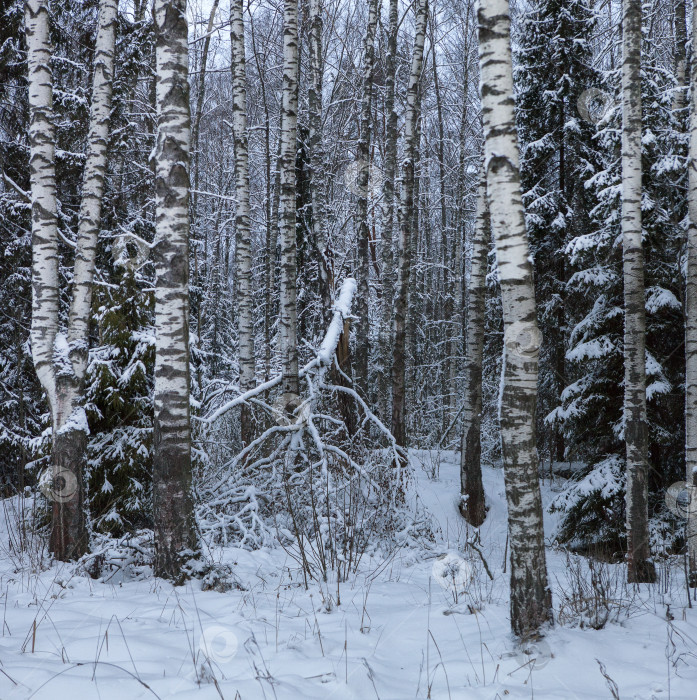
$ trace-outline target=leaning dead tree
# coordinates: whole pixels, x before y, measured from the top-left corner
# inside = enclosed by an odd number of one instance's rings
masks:
[[[154,392],[154,434],[153,503],[155,542],[155,570],[158,575],[175,580],[182,579],[182,566],[197,549],[191,488],[191,435],[189,389],[190,382],[189,349],[189,196],[190,118],[188,71],[188,26],[186,14],[186,0],[156,0],[154,11],[156,35],[156,95],[158,126],[155,151],[156,177],[156,215],[155,238],[152,248],[156,274],[155,299],[156,350]]]
[[[512,629],[517,636],[526,637],[552,621],[551,593],[548,585],[535,427],[540,336],[537,326],[532,266],[526,232],[519,173],[519,153],[516,129],[508,0],[490,0],[479,5],[478,13],[481,95],[485,142],[485,164],[491,228],[496,247],[504,323],[504,365],[499,407],[508,519],[511,572],[510,592]]]
[[[61,328],[59,312],[59,283],[58,226],[55,167],[55,131],[53,109],[53,88],[50,64],[52,49],[49,33],[49,16],[46,0],[28,0],[25,6],[25,19],[28,61],[30,124],[29,132],[32,210],[32,311],[31,340],[34,365],[51,410],[53,443],[52,452],[52,486],[46,490],[53,502],[50,548],[58,560],[69,560],[81,556],[88,548],[88,536],[85,524],[83,478],[88,427],[84,406],[84,387],[88,356],[88,334],[96,254],[107,160],[107,144],[111,104],[117,0],[100,0],[87,156],[84,173],[73,277],[72,295],[67,328]]]
[[[365,533],[379,522],[401,517],[395,501],[403,485],[404,471],[385,468],[388,463],[404,461],[399,447],[387,428],[374,414],[356,390],[348,386],[333,383],[333,379],[340,371],[338,366],[343,345],[347,340],[351,309],[357,286],[355,279],[347,278],[342,284],[332,309],[332,317],[315,357],[298,371],[300,391],[294,410],[266,397],[283,391],[283,374],[279,375],[234,398],[220,403],[226,392],[222,391],[212,398],[208,415],[200,421],[205,426],[212,426],[231,410],[245,403],[252,403],[269,414],[273,424],[229,460],[212,477],[199,484],[199,522],[210,540],[226,543],[232,539],[242,546],[257,546],[274,538],[287,539],[289,528],[298,548],[312,547],[314,563],[303,554],[301,558],[302,567],[311,577],[316,568],[326,572],[325,549],[337,553],[337,538],[342,529],[355,527]],[[337,393],[353,401],[352,410],[360,418],[358,431],[351,433],[337,410]],[[274,534],[268,531],[268,521],[279,516],[279,504],[284,509],[283,520],[291,513],[291,522]],[[379,433],[388,445],[388,450],[374,449],[368,426]],[[341,546],[353,547],[361,538],[345,537]],[[347,566],[345,556],[334,558],[335,569]],[[363,515],[357,518],[357,503]]]

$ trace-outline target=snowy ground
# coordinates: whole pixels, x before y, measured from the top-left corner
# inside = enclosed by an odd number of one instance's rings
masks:
[[[386,562],[365,562],[364,573],[340,588],[340,606],[326,604],[337,597],[336,586],[303,588],[297,565],[280,549],[249,552],[229,549],[219,554],[221,561],[231,563],[246,591],[202,592],[197,581],[179,589],[154,579],[98,582],[56,566],[37,575],[16,572],[10,559],[0,559],[0,590],[3,621],[0,642],[0,700],[19,698],[140,698],[311,699],[502,698],[579,699],[613,697],[606,675],[617,684],[617,698],[697,698],[697,608],[688,609],[679,567],[662,569],[663,584],[650,591],[629,589],[621,583],[621,571],[607,568],[612,596],[622,598],[620,620],[598,631],[558,625],[544,639],[528,648],[528,656],[515,647],[509,632],[506,574],[502,572],[505,542],[505,504],[501,470],[485,469],[485,486],[491,510],[481,533],[482,549],[495,580],[491,584],[477,555],[463,544],[467,535],[455,507],[459,473],[454,452],[441,455],[438,476],[438,460],[428,453],[415,453],[419,493],[437,528],[438,543],[420,552],[401,550]],[[569,590],[567,561],[563,553],[550,549],[548,559],[556,613],[561,603],[560,587]],[[458,596],[440,575],[449,561],[457,562],[462,554],[468,565],[453,570],[468,593]],[[545,484],[544,497],[548,502],[553,491]],[[666,618],[667,603],[674,621]]]

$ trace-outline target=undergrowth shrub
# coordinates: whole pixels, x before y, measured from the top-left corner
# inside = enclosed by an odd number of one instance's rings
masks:
[[[591,557],[586,558],[566,552],[566,563],[563,581],[557,579],[558,589],[555,597],[558,602],[558,611],[557,618],[560,624],[572,627],[602,629],[609,623],[617,623],[629,617],[634,607],[634,596],[626,582],[624,566],[610,564]]]

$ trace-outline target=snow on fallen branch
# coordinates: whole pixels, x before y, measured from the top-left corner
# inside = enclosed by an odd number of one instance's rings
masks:
[[[319,366],[327,367],[331,365],[343,329],[344,321],[351,316],[351,305],[357,286],[355,279],[347,278],[343,283],[333,309],[333,316],[317,356],[299,371],[299,377],[303,378],[307,373]],[[282,380],[282,375],[278,375],[225,403],[208,416],[196,418],[201,423],[212,424],[230,410],[278,386]]]
[[[292,415],[279,413],[277,421],[219,467],[207,470],[197,489],[200,500],[197,513],[202,530],[210,541],[226,544],[234,540],[238,546],[259,546],[280,538],[287,542],[289,534],[300,549],[313,550],[322,564],[322,576],[328,569],[341,570],[357,565],[369,529],[378,527],[387,539],[397,530],[393,524],[407,516],[402,512],[404,479],[401,451],[388,428],[374,414],[340,368],[337,350],[345,333],[357,287],[355,280],[349,277],[342,284],[333,307],[333,314],[315,358],[300,371],[302,391]],[[259,395],[280,385],[282,377],[278,376],[223,404],[201,420],[210,425],[234,407],[246,402],[256,402]],[[357,431],[346,425],[346,410],[354,410],[363,416]],[[389,450],[375,449],[375,436],[387,441]],[[347,548],[348,555],[342,559],[339,552]],[[347,408],[347,399],[354,408]]]

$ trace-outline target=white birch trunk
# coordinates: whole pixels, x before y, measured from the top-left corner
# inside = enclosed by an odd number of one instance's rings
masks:
[[[622,38],[623,59],[622,68],[622,180],[623,186],[622,209],[623,265],[625,317],[624,340],[624,426],[627,462],[626,485],[628,576],[630,582],[654,581],[655,573],[650,557],[648,523],[648,429],[646,413],[644,261],[642,246],[642,168],[641,153],[642,117],[640,64],[641,58],[641,0],[623,0]]]
[[[189,208],[190,117],[188,72],[188,32],[185,0],[156,0],[154,11],[156,35],[156,95],[158,126],[155,154],[156,180],[156,225],[153,257],[156,273],[155,309],[156,347],[154,401],[155,406],[154,433],[153,502],[155,528],[155,570],[158,575],[177,580],[182,577],[182,564],[196,548],[191,487],[191,439],[189,389],[189,308],[188,285],[189,257]]]
[[[414,43],[408,89],[404,133],[405,145],[399,217],[400,232],[399,241],[399,256],[394,305],[394,321],[393,329],[394,343],[392,373],[392,412],[391,423],[392,433],[399,447],[406,447],[405,406],[405,376],[407,323],[409,288],[414,221],[415,158],[418,146],[419,86],[423,63],[424,47],[428,14],[428,0],[420,0],[417,9]]]
[[[299,64],[298,59],[298,0],[284,0],[283,51],[283,80],[281,114],[280,173],[279,229],[281,244],[281,270],[279,332],[279,347],[283,370],[283,394],[298,396],[297,300],[296,183],[295,165],[296,157]]]
[[[245,393],[255,385],[255,366],[254,343],[251,234],[250,225],[250,200],[247,121],[246,69],[243,12],[243,0],[231,0],[231,32],[233,79],[233,127],[235,147],[235,178],[236,184],[237,280],[238,313],[240,358],[240,390]],[[248,404],[244,404],[241,410],[241,434],[243,446],[249,444],[253,438],[252,415]]]
[[[697,87],[697,54],[693,50],[691,66],[691,88],[690,105],[688,173],[688,202],[689,224],[687,234],[687,262],[685,304],[685,342],[686,354],[685,387],[686,398],[685,411],[686,441],[686,479],[691,494],[686,533],[688,551],[689,573],[691,586],[697,585],[697,337]],[[692,10],[692,36],[697,38],[697,2]]]
[[[398,0],[389,0],[389,20],[387,46],[387,52],[385,60],[385,93],[386,133],[383,188],[382,245],[381,257],[382,265],[382,310],[379,337],[380,354],[383,365],[383,372],[380,383],[381,417],[386,424],[390,424],[393,335],[393,308],[395,277],[394,270],[393,233],[395,214],[395,185],[398,131],[398,119],[395,106],[397,37],[399,25],[398,10]]]
[[[107,144],[111,105],[117,0],[104,0],[100,3],[96,45],[87,157],[84,173],[73,279],[72,297],[67,334],[59,331],[57,228],[54,150],[55,133],[52,110],[52,78],[49,66],[51,50],[48,28],[48,13],[43,2],[32,0],[26,4],[26,19],[29,71],[31,169],[32,173],[33,283],[32,347],[38,376],[46,392],[52,414],[53,432],[52,496],[53,506],[50,547],[57,559],[66,560],[80,557],[88,548],[88,537],[85,524],[83,478],[88,429],[84,408],[84,384],[88,353],[88,334],[97,243],[101,220],[101,208],[107,162]]]
[[[461,449],[461,493],[460,512],[471,525],[478,527],[483,523],[486,515],[485,493],[483,488],[481,468],[482,365],[483,361],[488,234],[489,221],[486,186],[486,173],[482,170],[477,203],[477,220],[473,239],[469,283],[466,336],[466,350],[463,403],[463,425]]]
[[[322,3],[318,0],[310,0],[310,28],[309,45],[311,80],[308,89],[308,109],[312,218],[313,243],[317,251],[319,260],[320,289],[325,315],[331,313],[333,285],[332,261],[330,252],[327,248],[326,223],[326,192],[324,167],[325,155],[322,130],[323,106],[323,74],[324,70],[322,40],[323,23],[322,16]]]
[[[212,5],[206,30],[201,58],[199,84],[196,105],[196,109],[191,131],[191,141],[194,165],[194,192],[192,198],[192,212],[195,223],[196,221],[200,172],[199,163],[200,151],[199,147],[201,118],[202,119],[206,88],[206,71],[211,39],[213,34],[215,18],[220,0],[214,0]],[[234,80],[234,62],[232,68]],[[203,264],[208,264],[206,259]],[[199,319],[199,329],[201,324]]]
[[[379,17],[379,6],[377,0],[368,0],[368,21],[364,43],[361,108],[360,117],[360,134],[357,146],[356,160],[358,165],[357,180],[358,199],[357,206],[358,298],[356,306],[358,318],[357,331],[356,360],[355,365],[357,386],[365,392],[368,388],[368,372],[370,345],[369,299],[370,295],[369,281],[370,273],[370,231],[368,217],[368,208],[370,161],[372,96],[375,57],[374,44],[376,29]]]
[[[52,76],[50,68],[51,47],[49,33],[47,0],[26,0],[25,17],[28,69],[28,93],[30,116],[29,130],[32,213],[32,308],[31,341],[33,361],[40,382],[46,393],[52,414],[53,424],[57,425],[56,383],[53,362],[54,343],[59,329],[58,266],[58,232],[55,169],[55,137]]]
[[[687,38],[686,15],[686,4],[685,0],[675,0],[673,7],[674,11],[675,41],[674,57],[675,59],[675,71],[676,87],[673,98],[673,110],[678,111],[682,111],[686,105],[687,97],[687,83],[686,79],[687,75]],[[680,122],[683,123],[682,115],[678,115]]]
[[[74,272],[73,292],[70,313],[69,343],[73,368],[80,385],[84,380],[87,362],[89,324],[98,237],[101,223],[102,203],[107,165],[107,150],[111,107],[117,8],[119,0],[100,0],[99,26],[95,51],[95,61],[88,143],[88,151],[83,180],[82,194]]]
[[[522,638],[534,633],[544,624],[552,621],[551,595],[547,580],[543,522],[535,431],[535,419],[540,339],[537,326],[532,269],[525,226],[519,175],[519,154],[515,124],[509,9],[507,0],[487,0],[479,5],[478,14],[482,106],[485,140],[485,161],[491,227],[496,246],[501,289],[504,325],[503,377],[500,400],[500,419],[507,505],[511,572],[511,621],[513,632]]]

